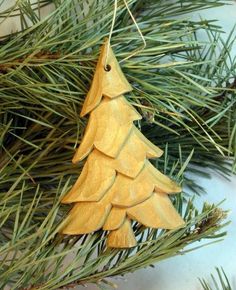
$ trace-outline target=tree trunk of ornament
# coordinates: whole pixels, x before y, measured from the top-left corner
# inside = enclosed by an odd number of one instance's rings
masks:
[[[67,222],[62,231],[63,234],[74,235],[88,234],[101,229],[108,231],[107,246],[115,248],[128,248],[136,245],[136,240],[132,227],[132,221],[138,222],[146,227],[168,229],[173,229],[183,226],[184,222],[171,203],[168,194],[181,192],[181,188],[170,179],[155,168],[148,159],[161,157],[163,151],[153,144],[134,126],[133,121],[142,119],[140,115],[128,102],[123,95],[132,89],[121,70],[112,50],[106,41],[102,47],[91,88],[87,96],[80,116],[90,115],[84,137],[73,158],[73,163],[77,163],[87,157],[86,161],[80,176],[72,188],[63,198],[62,203],[75,204],[67,217]]]

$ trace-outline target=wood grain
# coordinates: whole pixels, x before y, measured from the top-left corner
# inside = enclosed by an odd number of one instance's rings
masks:
[[[131,86],[127,82],[111,49],[107,45],[107,40],[102,47],[91,88],[86,98],[81,114],[83,116],[90,112],[88,124],[82,141],[73,158],[73,163],[77,163],[87,157],[82,172],[74,185],[61,201],[65,203],[75,203],[67,218],[66,225],[61,233],[73,235],[91,233],[100,229],[108,231],[107,246],[117,248],[127,248],[136,246],[136,241],[132,226],[132,221],[136,221],[147,227],[166,229],[175,229],[184,226],[184,222],[170,201],[168,194],[178,193],[182,190],[176,183],[156,169],[148,159],[161,157],[163,151],[153,144],[135,127],[133,122],[141,119],[141,115],[129,104],[122,94],[131,90]],[[109,71],[104,70],[107,52],[108,56]]]
[[[100,102],[103,96],[107,97],[112,98],[119,96],[132,90],[131,86],[126,79],[120,67],[118,62],[115,57],[111,47],[108,47],[108,41],[107,39],[101,49],[100,57],[99,57],[95,73],[90,90],[89,91],[83,107],[81,112],[81,116],[84,116],[95,108]],[[111,70],[105,70],[106,65]]]

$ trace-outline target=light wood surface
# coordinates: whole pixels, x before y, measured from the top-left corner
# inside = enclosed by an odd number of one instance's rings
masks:
[[[132,89],[121,70],[112,50],[106,40],[102,47],[91,88],[86,98],[81,114],[83,116],[90,112],[88,124],[82,141],[73,158],[73,163],[77,163],[87,157],[86,161],[81,174],[72,188],[63,198],[62,203],[75,203],[67,218],[67,222],[62,232],[71,235],[87,234],[102,229],[108,231],[107,246],[115,248],[127,248],[136,246],[135,235],[132,228],[132,222],[136,221],[147,227],[167,229],[173,229],[184,226],[184,222],[170,201],[168,194],[181,192],[181,188],[177,184],[154,167],[148,159],[161,157],[163,151],[153,144],[134,126],[133,122],[142,118],[140,114],[130,105],[123,95]],[[105,70],[106,60],[110,70]]]
[[[122,72],[118,62],[115,57],[111,47],[108,47],[108,43],[107,40],[103,46],[102,45],[100,56],[98,61],[91,88],[88,93],[83,107],[81,112],[81,116],[85,115],[91,111],[97,106],[98,106],[103,96],[109,97],[110,98],[114,98],[132,90],[131,86],[126,79]],[[109,70],[105,70],[106,67]]]

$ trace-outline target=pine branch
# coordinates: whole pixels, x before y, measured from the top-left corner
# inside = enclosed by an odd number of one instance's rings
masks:
[[[28,63],[28,65],[38,64],[43,61],[48,60],[56,59],[56,60],[62,57],[59,53],[53,53],[41,51],[33,56]],[[9,70],[17,68],[17,66],[18,66],[22,64],[26,61],[27,61],[28,56],[24,56],[23,58],[15,59],[13,63],[1,64],[0,67],[0,74],[3,74],[8,72]]]
[[[200,279],[201,286],[202,286],[204,290],[211,290],[215,289],[218,290],[220,289],[225,290],[233,290],[232,286],[231,286],[228,278],[223,269],[224,268],[218,269],[220,268],[216,268],[217,276],[217,278],[214,277],[212,273],[211,275],[212,283],[210,284],[204,279]],[[213,284],[212,286],[210,285]]]
[[[27,287],[42,289],[57,289],[66,285],[86,283],[102,283],[103,278],[127,273],[174,255],[183,254],[190,251],[183,248],[197,240],[209,238],[221,239],[225,233],[221,231],[226,213],[212,205],[205,205],[201,211],[196,210],[191,199],[185,207],[183,196],[176,199],[176,207],[188,223],[186,228],[176,231],[145,230],[145,228],[134,224],[135,233],[139,241],[137,248],[133,250],[116,251],[118,250],[107,251],[105,245],[105,237],[102,232],[87,236],[63,237],[59,233],[64,224],[60,224],[66,214],[66,208],[58,206],[62,195],[68,191],[70,180],[66,183],[61,179],[57,188],[53,187],[53,183],[58,184],[58,179],[49,183],[50,187],[42,182],[42,177],[40,187],[35,188],[30,179],[24,174],[19,178],[13,170],[8,167],[2,172],[5,182],[11,183],[15,179],[14,185],[5,194],[1,194],[1,214],[0,218],[3,222],[1,226],[1,241],[0,254],[3,258],[1,266],[0,279],[2,288],[10,283],[12,289]],[[167,163],[165,170],[169,175],[175,172],[176,164],[172,164],[172,169],[169,173]],[[188,164],[184,161],[181,172],[175,176],[181,180],[181,173]],[[42,161],[47,152],[45,148],[40,157]],[[70,258],[71,263],[66,262]]]
[[[38,10],[20,1],[14,8],[1,13],[0,18],[21,15],[23,31],[4,38],[0,43],[0,174],[0,289],[10,285],[11,289],[34,287],[41,289],[55,289],[80,283],[104,283],[105,278],[124,274],[172,256],[187,253],[185,247],[201,239],[213,238],[218,241],[225,235],[222,230],[226,213],[214,205],[204,205],[201,211],[196,209],[191,200],[187,202],[186,194],[174,200],[176,207],[188,223],[185,229],[170,232],[147,230],[134,224],[135,233],[139,240],[138,247],[133,250],[120,251],[106,251],[104,234],[97,232],[93,235],[63,237],[59,233],[68,208],[59,206],[60,200],[74,182],[82,167],[73,167],[70,162],[75,148],[80,143],[86,121],[78,116],[90,84],[98,54],[98,48],[109,32],[113,9],[112,1],[94,1],[85,7],[80,0],[49,1],[54,4],[56,10],[46,18],[40,20]],[[186,13],[217,6],[228,1],[159,1],[128,1],[149,45],[143,52],[123,63],[122,68],[135,89],[128,97],[147,121],[137,124],[147,137],[166,150],[166,154],[158,164],[162,171],[181,182],[200,190],[192,181],[182,176],[190,160],[198,165],[211,166],[225,174],[229,172],[221,156],[228,155],[235,158],[235,88],[230,87],[234,80],[235,60],[229,57],[234,39],[233,33],[225,43],[221,39],[221,28],[214,22],[206,20],[192,21],[187,19]],[[142,43],[121,0],[119,8],[112,44],[118,59],[122,60]],[[208,37],[207,44],[199,42],[197,33],[200,29],[206,31]],[[223,48],[219,54],[216,48],[217,43]],[[48,1],[37,1],[43,5]],[[72,257],[69,264],[65,260]],[[229,127],[226,133],[225,124]]]
[[[235,106],[233,97],[230,106],[225,96],[224,106],[218,101],[217,96],[226,93],[224,81],[230,81],[236,61],[232,60],[228,68],[228,58],[233,39],[229,38],[221,52],[221,57],[216,59],[216,42],[220,42],[220,34],[213,31],[217,27],[210,22],[202,21],[197,23],[175,20],[166,27],[161,17],[156,34],[153,32],[152,21],[148,21],[141,13],[140,18],[141,25],[143,17],[146,28],[142,30],[148,39],[151,55],[148,49],[137,57],[123,65],[130,81],[136,86],[135,94],[132,98],[144,115],[151,115],[157,125],[165,129],[167,138],[163,143],[172,141],[170,131],[177,136],[185,136],[184,144],[191,142],[195,146],[201,145],[205,154],[203,158],[210,157],[208,146],[217,153],[233,155],[235,151],[234,137],[231,133],[236,132],[233,128]],[[70,51],[63,43],[69,40],[56,39],[65,32],[77,35],[79,30],[85,32],[86,37],[91,38],[90,33],[85,29],[86,22],[78,25],[78,29],[74,29],[74,20],[61,27],[61,33],[56,33],[57,21],[53,13],[53,17],[43,21],[40,25],[36,24],[34,30],[30,29],[31,35],[24,33],[20,36],[18,45],[15,41],[7,42],[13,49],[13,55],[8,53],[1,66],[5,69],[14,65],[15,69],[9,69],[6,77],[2,78],[4,87],[9,87],[2,97],[7,102],[13,98],[11,94],[17,94],[20,103],[29,101],[46,110],[65,116],[65,103],[82,105],[82,99],[88,88],[97,55],[85,54],[86,50],[92,47],[93,43],[81,44],[82,49]],[[114,43],[118,43],[121,38],[130,45],[130,50],[135,49],[134,44],[131,40],[134,34],[129,26],[120,30],[120,34],[114,34]],[[201,28],[209,29],[209,49],[202,47],[194,35]],[[45,53],[51,55],[60,55],[59,59],[45,59],[38,62],[34,59]],[[45,31],[53,26],[52,33],[53,37],[43,36],[38,30]],[[60,10],[59,14],[68,13],[69,7],[65,3],[64,7],[58,6]],[[124,47],[119,46],[116,50],[120,57],[127,56],[124,52]],[[26,95],[33,91],[38,94],[39,102]],[[151,17],[156,17],[160,14],[159,7],[152,10]],[[220,71],[227,70],[227,80],[225,76],[219,83]],[[167,55],[173,59],[166,65],[161,64]],[[86,21],[96,22],[95,15],[90,15]],[[227,89],[227,96],[236,94],[234,89]],[[229,134],[225,132],[224,125],[226,121],[229,125]],[[29,38],[26,48],[22,42],[25,36]],[[23,85],[26,79],[32,84],[30,88]],[[155,133],[155,137],[163,139],[163,133]],[[53,38],[54,43],[62,43],[57,46],[50,47]],[[81,82],[76,78],[78,74],[82,76]],[[35,44],[31,49],[29,45],[32,40]],[[75,111],[71,111],[66,114],[75,115]],[[18,63],[18,59],[24,59],[23,63]],[[16,80],[14,72],[18,67]],[[209,123],[212,117],[214,121],[213,125]],[[186,24],[190,31],[186,34]],[[40,52],[35,48],[40,44]],[[65,93],[68,87],[70,88],[69,94]],[[105,34],[100,34],[101,41]],[[13,73],[15,78],[9,80]],[[84,37],[82,33],[78,41]],[[41,45],[41,38],[45,40]],[[73,40],[73,47],[77,42]],[[205,126],[198,126],[201,122]],[[130,35],[127,39],[127,30]],[[180,60],[175,62],[175,57]],[[19,68],[24,68],[20,73]],[[215,79],[215,83],[209,84]],[[213,160],[219,157],[214,156]],[[127,24],[131,20],[127,19]],[[65,75],[61,79],[60,75]],[[225,114],[226,109],[229,114]],[[2,49],[4,53],[4,44]],[[122,27],[126,24],[122,23]],[[63,67],[63,71],[59,68]]]

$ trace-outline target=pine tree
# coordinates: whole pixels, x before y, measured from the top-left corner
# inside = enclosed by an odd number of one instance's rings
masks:
[[[181,192],[181,188],[154,167],[147,159],[161,157],[162,151],[154,145],[134,126],[133,122],[142,118],[140,114],[127,102],[123,94],[133,90],[125,78],[111,49],[106,41],[102,49],[91,88],[87,96],[80,116],[90,113],[90,117],[84,138],[73,159],[74,164],[82,160],[89,155],[81,174],[69,193],[63,199],[63,203],[76,203],[70,213],[68,223],[62,232],[66,234],[87,234],[101,229],[110,231],[108,238],[108,247],[125,248],[136,246],[136,242],[130,220],[134,220],[148,227],[168,229],[174,229],[184,225],[183,221],[172,205],[166,194]],[[105,69],[106,65],[109,69]]]

